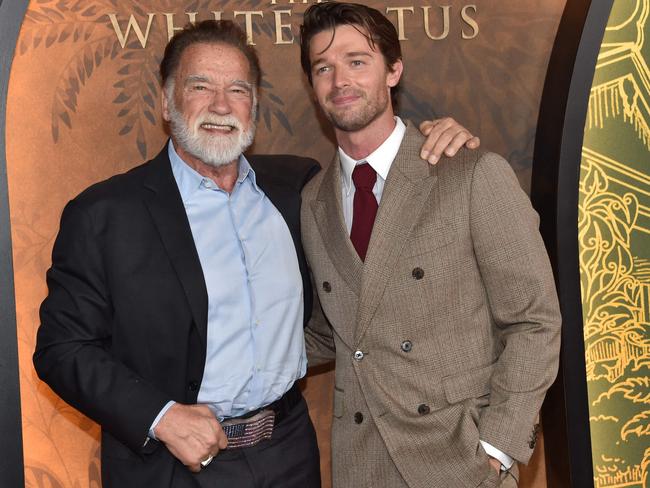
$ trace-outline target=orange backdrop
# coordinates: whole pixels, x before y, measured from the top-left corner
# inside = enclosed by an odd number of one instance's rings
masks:
[[[324,124],[318,118],[300,70],[297,45],[292,40],[308,0],[187,1],[155,0],[120,1],[112,0],[39,0],[30,2],[16,49],[9,86],[6,129],[7,159],[16,293],[26,486],[42,487],[99,487],[98,426],[63,402],[36,378],[31,362],[38,322],[38,307],[46,292],[44,277],[63,204],[91,183],[133,167],[158,152],[166,137],[161,127],[157,66],[169,33],[189,20],[223,16],[245,25],[260,54],[264,71],[259,130],[253,152],[302,154],[327,164],[334,150]],[[406,69],[401,100],[401,114],[415,121],[450,113],[482,138],[483,146],[509,157],[525,190],[529,188],[535,127],[547,62],[565,0],[447,0],[443,6],[420,1],[395,0],[391,2],[364,2],[386,12],[395,22],[403,39]],[[329,426],[332,372],[308,377],[305,391],[320,438],[325,487],[329,486]],[[543,448],[540,444],[532,464],[523,474],[523,487],[544,487]]]

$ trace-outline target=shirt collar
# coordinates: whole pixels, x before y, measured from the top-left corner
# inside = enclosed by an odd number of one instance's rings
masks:
[[[393,161],[394,160],[401,145],[406,129],[404,122],[399,117],[395,116],[395,127],[392,132],[384,142],[374,151],[366,157],[360,160],[355,160],[345,153],[342,148],[338,147],[338,152],[342,170],[343,186],[345,193],[349,195],[352,185],[352,173],[356,165],[363,162],[367,162],[377,173],[381,178],[385,181]]]
[[[214,189],[218,188],[215,182],[211,179],[203,176],[185,162],[178,154],[171,139],[168,144],[168,154],[173,174],[180,192],[183,202],[187,202],[192,196],[197,191],[204,187]],[[255,172],[243,154],[239,157],[238,170],[238,176],[235,188],[249,178],[254,190],[259,192],[261,191],[257,185]]]

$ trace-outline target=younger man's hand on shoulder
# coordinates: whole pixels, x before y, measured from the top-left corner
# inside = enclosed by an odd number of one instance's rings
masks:
[[[419,129],[426,139],[421,149],[420,157],[433,165],[438,163],[443,153],[449,157],[453,157],[461,147],[465,146],[469,149],[477,149],[480,145],[480,139],[472,134],[470,131],[461,125],[451,117],[447,117],[431,121],[427,120],[419,124]]]

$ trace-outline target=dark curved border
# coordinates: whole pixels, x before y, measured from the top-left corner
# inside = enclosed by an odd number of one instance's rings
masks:
[[[542,219],[540,227],[553,264],[563,318],[562,346],[559,377],[548,393],[542,413],[545,440],[548,487],[571,486],[577,488],[593,486],[593,475],[585,362],[581,293],[580,288],[578,234],[578,197],[581,155],[587,109],[597,58],[611,9],[614,0],[568,0],[561,21],[549,63],[539,116],[534,155],[531,198]]]
[[[24,474],[19,384],[13,268],[7,182],[5,132],[7,90],[14,50],[28,1],[16,0],[0,0],[0,461],[0,487],[24,487]]]

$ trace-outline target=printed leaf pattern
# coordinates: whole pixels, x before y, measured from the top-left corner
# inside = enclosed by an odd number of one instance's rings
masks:
[[[152,29],[148,38],[148,49],[143,49],[133,32],[128,38],[130,42],[122,49],[108,15],[125,8],[113,0],[107,2],[78,0],[74,2],[59,0],[43,0],[31,3],[26,15],[22,33],[18,47],[18,54],[23,55],[31,49],[47,49],[62,43],[71,43],[76,46],[67,64],[63,66],[56,82],[56,90],[51,109],[51,133],[54,143],[58,142],[63,129],[72,130],[77,109],[77,100],[80,93],[105,59],[118,60],[117,75],[119,79],[113,87],[118,93],[112,100],[116,115],[124,121],[117,136],[127,137],[134,141],[142,159],[149,156],[149,146],[146,137],[146,127],[162,124],[159,105],[160,89],[158,70],[162,49],[167,41],[166,29]],[[274,93],[272,82],[262,79],[265,96],[260,101],[260,115],[268,131],[272,131],[275,126],[274,122],[290,136],[294,133],[282,97]],[[158,3],[152,0],[132,2],[121,14],[126,20],[132,13],[141,27],[147,24],[148,12],[160,10]],[[219,3],[218,10],[251,10],[259,7],[263,2],[257,0],[240,2],[228,1]],[[274,39],[275,33],[273,21],[269,15],[260,22],[254,23],[254,34]],[[212,2],[195,0],[183,9],[187,12],[216,10]],[[125,21],[121,29],[127,30]]]
[[[60,131],[60,124],[63,123],[68,129],[72,129],[72,118],[77,112],[77,97],[87,81],[92,75],[95,69],[99,67],[105,58],[113,59],[117,54],[118,44],[112,37],[107,36],[97,41],[89,42],[70,59],[68,64],[62,71],[52,105],[52,135],[54,142],[58,142]]]
[[[608,390],[608,392],[601,394],[599,398],[593,403],[595,404],[599,403],[603,398],[611,398],[612,394],[617,393],[623,393],[623,397],[635,403],[641,403],[650,404],[650,377],[633,377],[617,384]]]
[[[32,488],[65,488],[65,485],[58,479],[55,476],[49,469],[42,467],[30,466],[26,466],[25,471],[25,486]]]
[[[621,434],[621,439],[626,440],[628,436],[632,435],[636,435],[637,437],[646,436],[650,435],[650,412],[643,412],[636,415],[625,424],[622,429]]]
[[[93,456],[89,463],[88,470],[89,488],[102,488],[101,478],[100,457],[100,449],[98,446],[94,451]]]
[[[635,150],[637,144],[642,153],[648,146],[643,137],[650,121],[642,120],[635,101],[629,97],[634,90],[629,82],[635,69],[645,69],[647,79],[647,62],[627,64],[629,59],[639,54],[633,52],[647,41],[650,25],[646,13],[650,4],[649,0],[633,0],[629,2],[615,2],[599,58],[607,61],[598,64],[589,100],[581,165],[578,224],[580,269],[586,364],[595,488],[644,487],[649,486],[650,398],[650,275],[646,271],[649,255],[646,237],[648,208],[647,183],[638,163],[649,159]],[[616,422],[599,421],[608,417],[616,417]],[[616,60],[607,57],[616,51]]]

